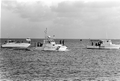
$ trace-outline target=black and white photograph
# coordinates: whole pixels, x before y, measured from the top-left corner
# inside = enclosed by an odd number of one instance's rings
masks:
[[[120,0],[0,0],[0,81],[120,81]]]

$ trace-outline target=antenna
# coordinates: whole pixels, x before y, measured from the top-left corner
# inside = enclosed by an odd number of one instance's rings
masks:
[[[45,39],[43,40],[44,44],[46,44],[47,36],[47,27],[45,31],[44,30],[45,35]]]
[[[55,38],[55,35],[53,35],[53,38]]]
[[[44,30],[45,36],[45,40],[47,36],[47,27],[45,31]]]

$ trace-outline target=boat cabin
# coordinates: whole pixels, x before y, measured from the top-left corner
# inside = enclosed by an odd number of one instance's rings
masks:
[[[44,43],[49,44],[55,44],[55,43],[54,39],[49,36],[44,40]]]
[[[4,43],[14,43],[16,42],[12,40],[8,40]]]
[[[111,45],[112,43],[112,41],[110,40],[91,40],[91,44],[92,46],[96,46],[107,45]]]

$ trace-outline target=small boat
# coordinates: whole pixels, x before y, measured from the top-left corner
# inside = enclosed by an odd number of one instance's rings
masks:
[[[82,39],[79,40],[82,41]]]
[[[7,40],[7,42],[6,43],[1,45],[2,48],[27,48],[32,44],[28,43],[18,43],[11,40]]]
[[[37,50],[50,51],[69,51],[67,48],[67,47],[62,44],[56,44],[56,43],[53,38],[52,38],[49,36],[47,36],[47,32],[46,31],[45,34],[45,40],[44,38],[43,43],[40,43],[40,45],[34,48],[36,49],[33,50]],[[47,31],[47,29],[45,30]]]
[[[91,45],[87,45],[87,49],[120,49],[120,45],[114,44],[113,44],[111,40],[91,40]]]

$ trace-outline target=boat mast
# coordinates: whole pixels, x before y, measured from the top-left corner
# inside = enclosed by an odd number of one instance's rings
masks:
[[[45,34],[45,40],[47,37],[47,29],[46,27]]]
[[[44,30],[45,36],[44,44],[45,42],[46,44],[47,38],[47,27],[45,31]]]

